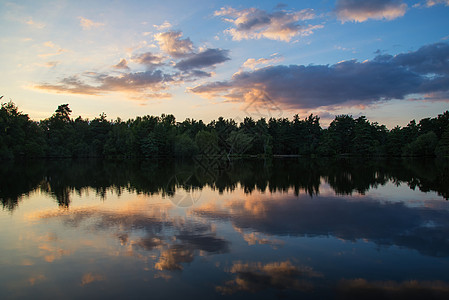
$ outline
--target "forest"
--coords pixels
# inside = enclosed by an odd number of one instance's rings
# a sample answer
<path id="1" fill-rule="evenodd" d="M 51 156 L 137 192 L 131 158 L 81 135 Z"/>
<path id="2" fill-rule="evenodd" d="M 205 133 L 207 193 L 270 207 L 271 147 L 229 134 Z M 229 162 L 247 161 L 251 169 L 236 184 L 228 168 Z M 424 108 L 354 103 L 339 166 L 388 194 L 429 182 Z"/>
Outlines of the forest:
<path id="1" fill-rule="evenodd" d="M 449 110 L 435 117 L 428 117 L 417 122 L 413 120 L 405 127 L 396 126 L 390 130 L 376 122 L 371 122 L 363 116 L 355 118 L 350 115 L 337 115 L 327 128 L 321 128 L 319 116 L 310 115 L 302 119 L 296 114 L 291 121 L 287 118 L 253 119 L 247 116 L 241 123 L 221 117 L 206 124 L 202 120 L 187 119 L 179 123 L 171 113 L 157 116 L 148 115 L 124 121 L 119 118 L 109 121 L 104 113 L 92 120 L 84 119 L 80 116 L 75 119 L 71 117 L 71 110 L 68 104 L 59 105 L 53 115 L 39 122 L 31 120 L 28 115 L 21 112 L 13 102 L 1 103 L 0 116 L 0 160 L 6 160 L 22 158 L 86 158 L 90 157 L 124 159 L 128 158 L 201 157 L 229 159 L 233 157 L 307 156 L 316 157 L 354 156 L 367 157 L 449 157 Z"/>

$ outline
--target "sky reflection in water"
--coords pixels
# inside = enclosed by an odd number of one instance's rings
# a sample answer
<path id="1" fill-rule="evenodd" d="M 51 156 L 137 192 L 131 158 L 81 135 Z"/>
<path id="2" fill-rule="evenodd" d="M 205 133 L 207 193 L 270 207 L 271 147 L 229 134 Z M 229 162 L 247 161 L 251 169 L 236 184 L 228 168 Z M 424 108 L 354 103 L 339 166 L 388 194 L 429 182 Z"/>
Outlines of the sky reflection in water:
<path id="1" fill-rule="evenodd" d="M 436 162 L 429 163 L 381 162 L 370 165 L 349 161 L 305 162 L 295 161 L 257 161 L 235 165 L 210 177 L 192 164 L 146 162 L 122 165 L 93 162 L 53 162 L 6 166 L 1 174 L 3 183 L 0 192 L 3 208 L 0 214 L 0 298 L 43 298 L 56 297 L 75 298 L 122 297 L 143 298 L 226 298 L 267 299 L 281 297 L 324 298 L 446 298 L 449 294 L 449 204 L 442 195 L 446 195 L 447 165 Z M 187 207 L 176 206 L 178 195 L 193 198 L 192 205 Z M 172 184 L 174 174 L 186 174 L 187 180 Z M 433 166 L 433 173 L 428 170 L 425 166 Z"/>

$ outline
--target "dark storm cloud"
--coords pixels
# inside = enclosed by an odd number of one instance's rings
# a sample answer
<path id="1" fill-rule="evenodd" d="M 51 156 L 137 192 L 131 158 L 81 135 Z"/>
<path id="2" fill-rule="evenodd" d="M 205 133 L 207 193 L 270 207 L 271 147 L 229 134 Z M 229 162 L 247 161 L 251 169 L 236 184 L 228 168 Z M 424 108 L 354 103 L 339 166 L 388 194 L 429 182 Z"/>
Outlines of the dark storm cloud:
<path id="1" fill-rule="evenodd" d="M 337 105 L 360 104 L 364 105 L 392 99 L 403 99 L 410 94 L 422 94 L 449 91 L 449 45 L 444 42 L 425 46 L 414 52 L 405 53 L 394 56 L 388 55 L 380 55 L 369 61 L 359 62 L 355 60 L 341 62 L 334 65 L 289 65 L 270 66 L 253 71 L 241 72 L 234 75 L 229 81 L 215 82 L 194 87 L 189 91 L 209 97 L 223 97 L 231 101 L 256 101 L 261 92 L 265 93 L 280 104 L 292 108 L 312 108 Z"/>
<path id="2" fill-rule="evenodd" d="M 379 19 L 392 20 L 404 15 L 408 6 L 400 0 L 372 0 L 368 1 L 358 0 L 337 0 L 335 11 L 339 20 L 343 22 L 348 21 L 363 22 L 369 19 Z"/>
<path id="3" fill-rule="evenodd" d="M 194 69 L 199 69 L 207 67 L 211 67 L 219 63 L 226 62 L 224 61 L 230 60 L 229 55 L 229 50 L 215 49 L 206 49 L 206 50 L 195 54 L 185 59 L 178 62 L 175 67 L 182 71 L 188 71 Z"/>

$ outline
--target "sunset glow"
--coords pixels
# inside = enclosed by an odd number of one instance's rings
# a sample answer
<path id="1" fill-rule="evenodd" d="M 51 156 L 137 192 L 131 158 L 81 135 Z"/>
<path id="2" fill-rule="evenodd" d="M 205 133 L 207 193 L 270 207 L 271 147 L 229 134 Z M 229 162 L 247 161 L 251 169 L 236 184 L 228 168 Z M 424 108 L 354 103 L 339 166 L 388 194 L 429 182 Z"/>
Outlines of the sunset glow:
<path id="1" fill-rule="evenodd" d="M 303 118 L 311 113 L 318 114 L 324 127 L 339 114 L 366 115 L 369 120 L 392 127 L 396 125 L 405 126 L 410 120 L 437 115 L 447 109 L 449 98 L 449 1 L 417 0 L 412 1 L 392 0 L 361 1 L 349 0 L 325 1 L 288 1 L 284 3 L 269 1 L 167 1 L 117 1 L 112 4 L 108 1 L 0 1 L 1 55 L 0 96 L 13 101 L 35 121 L 49 117 L 60 104 L 69 103 L 75 117 L 94 118 L 103 112 L 111 119 L 119 118 L 125 119 L 146 115 L 174 114 L 178 122 L 190 117 L 208 122 L 219 117 L 241 119 L 248 115 L 256 119 L 263 117 L 291 117 L 297 113 Z M 278 108 L 275 112 L 269 110 L 263 96 Z"/>

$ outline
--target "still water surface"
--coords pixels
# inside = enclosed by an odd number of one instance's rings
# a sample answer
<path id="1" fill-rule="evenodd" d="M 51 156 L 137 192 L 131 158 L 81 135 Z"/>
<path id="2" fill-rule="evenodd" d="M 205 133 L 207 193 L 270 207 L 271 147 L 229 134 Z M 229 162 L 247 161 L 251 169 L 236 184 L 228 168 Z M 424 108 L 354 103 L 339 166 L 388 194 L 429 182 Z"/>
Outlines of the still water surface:
<path id="1" fill-rule="evenodd" d="M 432 299 L 449 299 L 449 169 L 446 161 L 377 161 L 284 159 L 267 161 L 238 161 L 225 166 L 194 162 L 172 162 L 38 161 L 15 163 L 3 163 L 0 169 L 0 198 L 3 208 L 0 212 L 0 299 L 32 298 L 37 299 L 61 298 L 204 299 L 271 299 L 275 298 L 332 299 L 377 299 L 381 298 Z"/>

